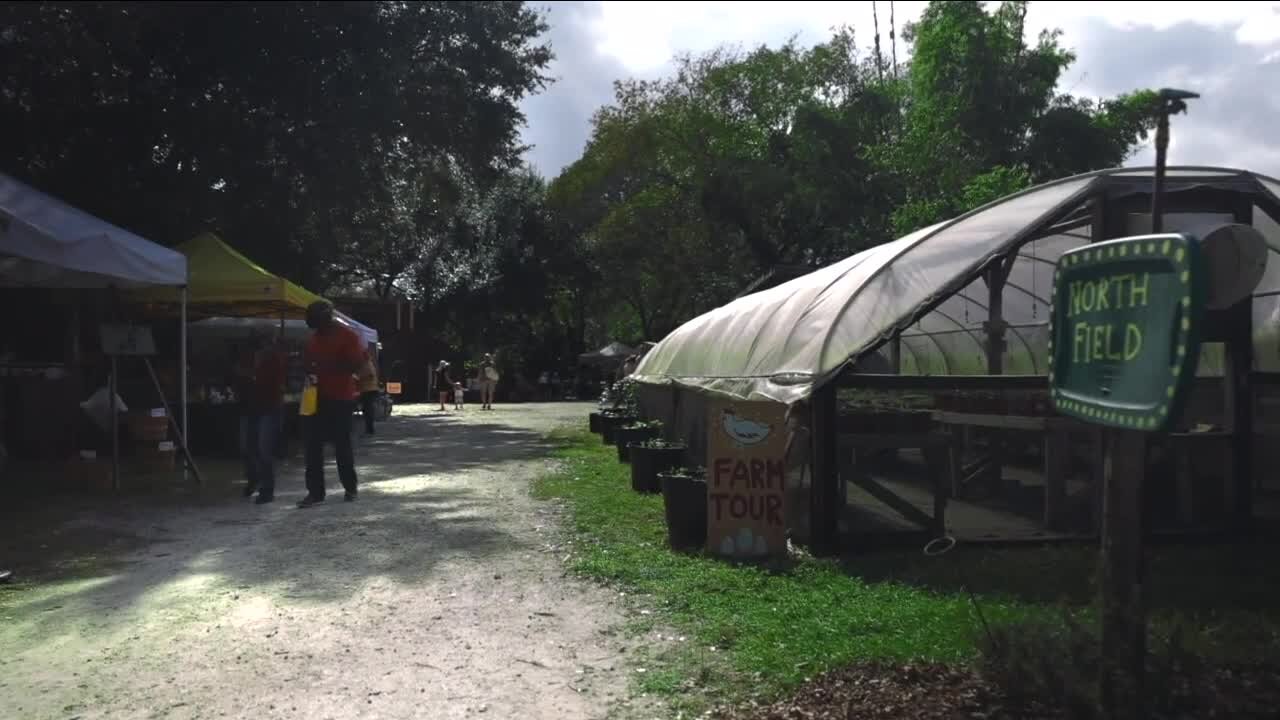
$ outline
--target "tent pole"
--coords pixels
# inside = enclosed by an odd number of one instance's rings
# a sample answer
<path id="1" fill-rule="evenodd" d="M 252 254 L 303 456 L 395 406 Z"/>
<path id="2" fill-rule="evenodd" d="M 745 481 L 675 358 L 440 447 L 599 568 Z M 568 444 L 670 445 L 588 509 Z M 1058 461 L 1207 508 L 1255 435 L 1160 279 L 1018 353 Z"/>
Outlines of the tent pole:
<path id="1" fill-rule="evenodd" d="M 188 456 L 190 455 L 189 434 L 188 391 L 187 344 L 187 313 L 188 287 L 184 285 L 181 289 L 180 331 L 180 366 L 179 379 L 180 383 L 181 440 Z M 188 478 L 190 462 L 184 465 L 184 483 Z M 203 478 L 197 473 L 198 482 L 203 485 Z"/>
<path id="2" fill-rule="evenodd" d="M 111 354 L 109 390 L 110 416 L 112 439 L 112 482 L 113 490 L 120 491 L 120 485 L 118 455 L 119 441 L 118 426 L 119 422 L 117 401 L 116 403 L 118 389 L 117 380 L 118 361 L 116 354 Z"/>

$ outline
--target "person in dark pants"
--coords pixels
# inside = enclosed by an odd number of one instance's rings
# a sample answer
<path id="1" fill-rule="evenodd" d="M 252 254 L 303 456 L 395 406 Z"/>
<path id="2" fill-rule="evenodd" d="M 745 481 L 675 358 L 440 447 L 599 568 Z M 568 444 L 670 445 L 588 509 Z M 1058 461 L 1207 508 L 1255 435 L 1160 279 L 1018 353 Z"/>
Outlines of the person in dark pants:
<path id="1" fill-rule="evenodd" d="M 357 397 L 356 374 L 363 364 L 364 354 L 359 335 L 335 320 L 333 306 L 326 301 L 318 301 L 307 308 L 307 324 L 314 330 L 305 350 L 304 359 L 308 372 L 315 377 L 318 398 L 316 414 L 308 419 L 306 435 L 306 483 L 309 495 L 297 504 L 301 508 L 307 508 L 324 501 L 326 493 L 324 475 L 324 443 L 333 442 L 339 478 L 345 490 L 344 499 L 349 502 L 357 498 L 357 475 L 355 471 L 351 432 L 351 425 Z"/>
<path id="2" fill-rule="evenodd" d="M 242 411 L 241 424 L 241 448 L 247 482 L 244 492 L 246 498 L 257 492 L 256 504 L 271 503 L 274 498 L 274 455 L 282 418 L 283 392 L 286 379 L 286 360 L 272 342 L 255 339 L 240 373 L 241 382 L 237 386 Z"/>

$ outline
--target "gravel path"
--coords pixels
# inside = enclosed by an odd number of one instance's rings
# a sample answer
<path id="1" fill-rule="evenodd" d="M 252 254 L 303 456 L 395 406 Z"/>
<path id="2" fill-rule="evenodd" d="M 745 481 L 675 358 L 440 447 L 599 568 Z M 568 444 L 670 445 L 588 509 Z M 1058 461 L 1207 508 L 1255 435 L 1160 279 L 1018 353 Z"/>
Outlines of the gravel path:
<path id="1" fill-rule="evenodd" d="M 586 404 L 534 404 L 439 414 L 427 407 L 402 407 L 357 454 L 362 486 L 360 500 L 343 504 L 332 465 L 328 466 L 329 500 L 320 507 L 299 511 L 293 503 L 303 495 L 300 467 L 284 467 L 276 504 L 247 505 L 231 487 L 199 502 L 89 507 L 73 514 L 57 531 L 101 539 L 102 547 L 121 548 L 83 572 L 66 572 L 6 598 L 0 610 L 0 718 L 463 718 L 596 718 L 627 709 L 627 642 L 618 631 L 624 619 L 608 591 L 564 577 L 554 509 L 528 497 L 529 480 L 551 467 L 542 437 L 550 428 L 583 419 Z"/>

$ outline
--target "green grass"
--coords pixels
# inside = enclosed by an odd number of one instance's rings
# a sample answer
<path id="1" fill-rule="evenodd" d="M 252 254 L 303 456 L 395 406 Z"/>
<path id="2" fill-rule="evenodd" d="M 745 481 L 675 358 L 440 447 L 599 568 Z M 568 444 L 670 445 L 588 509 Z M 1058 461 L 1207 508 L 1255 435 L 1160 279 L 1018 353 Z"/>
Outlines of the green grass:
<path id="1" fill-rule="evenodd" d="M 638 682 L 640 690 L 670 697 L 694 711 L 707 699 L 738 701 L 750 695 L 773 696 L 824 670 L 861 660 L 926 660 L 960 663 L 974 658 L 978 620 L 964 587 L 974 588 L 986 619 L 993 624 L 1038 618 L 1060 619 L 1064 610 L 1088 618 L 1096 549 L 1085 547 L 956 550 L 938 559 L 915 552 L 881 552 L 839 561 L 802 558 L 780 571 L 671 552 L 666 546 L 662 499 L 631 492 L 629 466 L 617 462 L 614 449 L 583 431 L 556 433 L 561 469 L 535 485 L 538 497 L 566 501 L 577 543 L 571 562 L 576 572 L 629 593 L 652 611 L 640 623 L 671 628 L 687 640 L 656 651 Z M 1164 632 L 1177 623 L 1191 628 L 1199 650 L 1228 659 L 1251 659 L 1273 652 L 1280 634 L 1280 574 L 1271 549 L 1215 547 L 1160 551 L 1149 564 L 1154 632 Z"/>

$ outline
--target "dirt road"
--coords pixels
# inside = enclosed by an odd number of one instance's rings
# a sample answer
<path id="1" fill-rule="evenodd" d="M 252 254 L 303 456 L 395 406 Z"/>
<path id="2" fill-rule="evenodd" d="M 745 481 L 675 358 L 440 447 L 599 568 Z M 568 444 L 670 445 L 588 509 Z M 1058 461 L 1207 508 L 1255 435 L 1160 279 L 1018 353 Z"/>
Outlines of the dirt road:
<path id="1" fill-rule="evenodd" d="M 426 407 L 404 407 L 357 451 L 363 487 L 358 502 L 344 503 L 331 465 L 328 469 L 329 500 L 307 511 L 293 507 L 303 495 L 300 466 L 285 466 L 274 505 L 248 505 L 231 486 L 195 502 L 82 508 L 52 532 L 97 537 L 110 549 L 89 567 L 44 578 L 28 589 L 6 595 L 0 607 L 0 717 L 17 719 L 122 718 L 600 718 L 627 695 L 628 651 L 618 629 L 624 618 L 607 591 L 565 578 L 553 509 L 528 497 L 528 480 L 550 467 L 542 435 L 555 426 L 584 418 L 586 405 L 545 404 L 439 414 Z"/>

